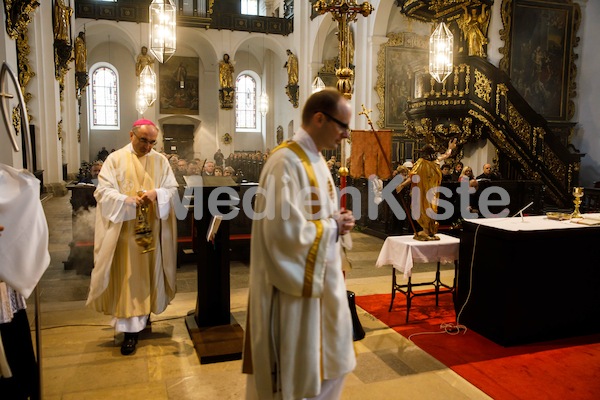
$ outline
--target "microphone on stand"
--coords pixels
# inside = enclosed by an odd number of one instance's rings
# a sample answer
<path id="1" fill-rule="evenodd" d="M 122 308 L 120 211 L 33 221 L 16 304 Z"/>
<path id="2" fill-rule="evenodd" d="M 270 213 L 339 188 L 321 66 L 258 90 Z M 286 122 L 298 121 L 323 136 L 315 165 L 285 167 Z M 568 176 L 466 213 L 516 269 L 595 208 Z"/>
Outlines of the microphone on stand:
<path id="1" fill-rule="evenodd" d="M 524 211 L 532 205 L 533 205 L 534 202 L 532 201 L 513 215 L 511 218 L 516 216 L 519 215 L 521 216 L 521 222 L 525 222 L 524 221 L 523 211 Z"/>

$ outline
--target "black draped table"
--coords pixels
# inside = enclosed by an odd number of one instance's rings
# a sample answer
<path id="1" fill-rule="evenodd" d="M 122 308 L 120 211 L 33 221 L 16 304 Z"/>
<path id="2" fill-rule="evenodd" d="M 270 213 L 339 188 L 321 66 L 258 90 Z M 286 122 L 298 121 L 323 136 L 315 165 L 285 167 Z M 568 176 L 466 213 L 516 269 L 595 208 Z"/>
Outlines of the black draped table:
<path id="1" fill-rule="evenodd" d="M 460 257 L 455 307 L 459 322 L 499 344 L 506 346 L 581 335 L 600 332 L 600 256 L 600 226 L 588 226 L 566 221 L 551 220 L 544 216 L 468 220 L 464 222 L 460 243 Z M 599 213 L 587 217 L 600 218 Z"/>

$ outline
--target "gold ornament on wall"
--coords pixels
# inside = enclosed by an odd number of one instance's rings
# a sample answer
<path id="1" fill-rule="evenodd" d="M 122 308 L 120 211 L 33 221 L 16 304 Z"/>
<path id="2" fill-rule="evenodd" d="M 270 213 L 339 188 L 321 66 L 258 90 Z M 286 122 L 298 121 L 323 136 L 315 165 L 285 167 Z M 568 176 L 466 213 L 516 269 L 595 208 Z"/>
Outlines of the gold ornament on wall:
<path id="1" fill-rule="evenodd" d="M 232 138 L 230 134 L 228 133 L 227 133 L 222 136 L 222 143 L 228 145 L 232 143 Z"/>
<path id="2" fill-rule="evenodd" d="M 6 31 L 11 39 L 16 39 L 20 32 L 25 28 L 26 28 L 31 19 L 30 13 L 34 12 L 36 8 L 40 5 L 38 1 L 32 0 L 5 0 L 4 3 L 6 18 Z"/>

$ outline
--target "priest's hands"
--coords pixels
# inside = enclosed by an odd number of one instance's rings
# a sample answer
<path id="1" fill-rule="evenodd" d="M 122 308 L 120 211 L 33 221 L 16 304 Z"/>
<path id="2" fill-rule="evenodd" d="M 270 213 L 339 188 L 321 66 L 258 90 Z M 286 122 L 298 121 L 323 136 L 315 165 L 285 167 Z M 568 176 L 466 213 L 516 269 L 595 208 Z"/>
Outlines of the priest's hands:
<path id="1" fill-rule="evenodd" d="M 125 203 L 128 204 L 135 205 L 133 206 L 147 205 L 157 200 L 157 194 L 156 190 L 152 189 L 153 190 L 143 191 L 140 196 L 130 196 L 125 199 Z"/>
<path id="2" fill-rule="evenodd" d="M 136 206 L 136 207 L 141 204 L 141 197 L 135 196 L 130 196 L 125 199 L 125 204 L 128 205 Z"/>
<path id="3" fill-rule="evenodd" d="M 149 204 L 157 200 L 157 194 L 156 190 L 152 189 L 152 190 L 145 191 L 140 198 L 144 205 L 145 204 Z"/>
<path id="4" fill-rule="evenodd" d="M 344 235 L 348 233 L 352 230 L 355 225 L 355 219 L 351 211 L 343 209 L 340 213 L 335 215 L 334 218 L 336 220 L 338 227 L 338 231 L 340 236 Z"/>

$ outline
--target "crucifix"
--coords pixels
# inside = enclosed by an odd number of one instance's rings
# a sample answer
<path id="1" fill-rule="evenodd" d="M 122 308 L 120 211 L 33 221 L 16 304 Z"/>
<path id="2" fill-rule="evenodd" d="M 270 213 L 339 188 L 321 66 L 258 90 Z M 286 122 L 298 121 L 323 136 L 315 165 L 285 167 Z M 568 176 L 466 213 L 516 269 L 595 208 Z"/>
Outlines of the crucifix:
<path id="1" fill-rule="evenodd" d="M 315 11 L 320 14 L 330 12 L 334 20 L 338 22 L 339 55 L 340 61 L 339 67 L 336 71 L 336 76 L 338 77 L 337 88 L 347 99 L 351 99 L 352 95 L 352 78 L 354 73 L 350 66 L 350 55 L 349 51 L 350 35 L 349 23 L 356 20 L 358 13 L 366 17 L 374 10 L 373 6 L 369 3 L 365 2 L 358 4 L 353 0 L 335 0 L 331 1 L 319 0 L 313 6 Z"/>
<path id="2" fill-rule="evenodd" d="M 354 73 L 350 66 L 349 42 L 350 38 L 350 32 L 349 23 L 356 20 L 358 13 L 366 17 L 375 9 L 370 3 L 364 2 L 359 5 L 353 0 L 317 0 L 313 7 L 316 12 L 320 14 L 330 12 L 334 20 L 338 22 L 339 55 L 340 63 L 339 68 L 336 69 L 337 83 L 337 90 L 344 95 L 346 99 L 350 100 L 352 96 L 352 80 Z M 341 149 L 341 167 L 339 168 L 340 182 L 340 190 L 346 188 L 346 178 L 349 172 L 346 166 L 345 144 L 342 140 Z M 340 203 L 342 208 L 345 208 L 345 195 L 342 195 Z"/>

